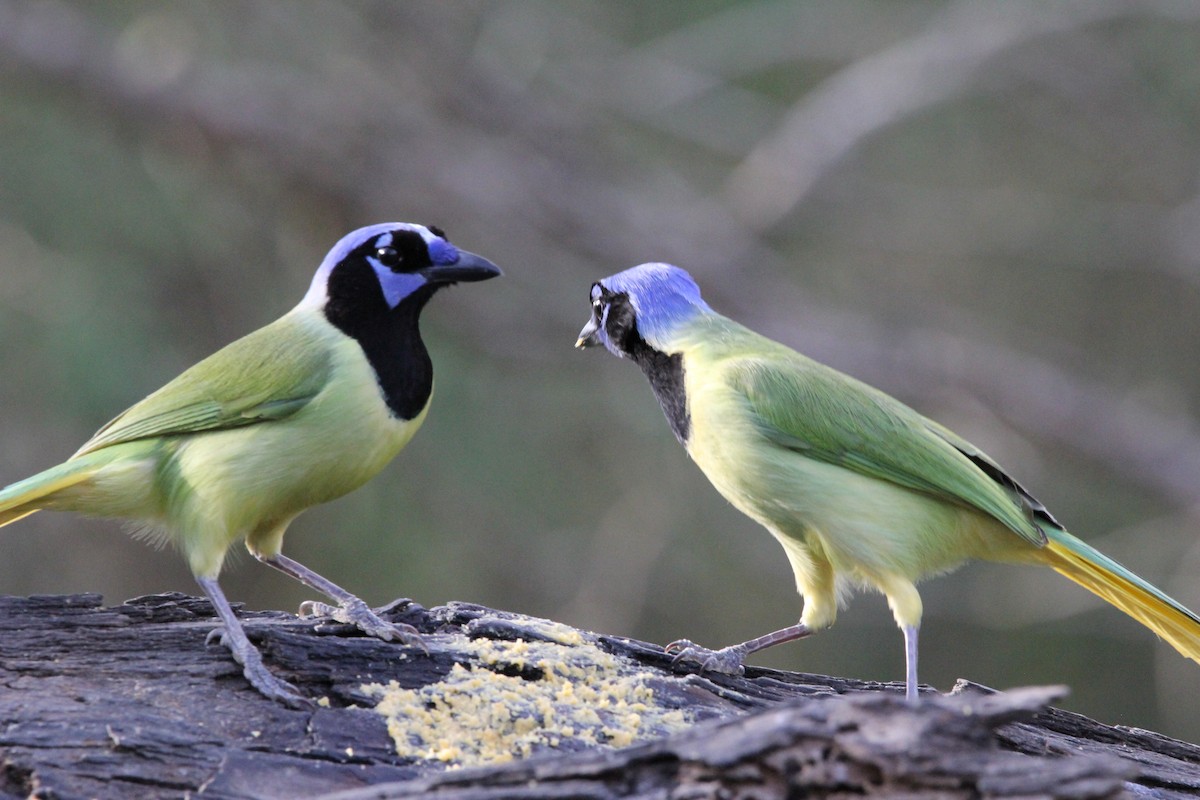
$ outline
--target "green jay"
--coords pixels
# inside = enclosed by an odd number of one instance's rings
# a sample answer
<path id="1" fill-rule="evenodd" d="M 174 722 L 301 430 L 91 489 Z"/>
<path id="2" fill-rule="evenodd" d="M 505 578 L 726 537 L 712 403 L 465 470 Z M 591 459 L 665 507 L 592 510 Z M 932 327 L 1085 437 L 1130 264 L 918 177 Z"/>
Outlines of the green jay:
<path id="1" fill-rule="evenodd" d="M 436 291 L 457 282 L 486 280 L 502 274 L 489 260 L 454 247 L 438 228 L 404 223 L 385 223 L 362 228 L 343 237 L 324 258 L 301 302 L 278 320 L 216 351 L 108 423 L 65 462 L 0 490 L 0 526 L 43 509 L 130 520 L 154 537 L 178 546 L 222 623 L 215 634 L 243 667 L 244 676 L 263 695 L 292 706 L 308 706 L 308 700 L 265 668 L 260 652 L 251 644 L 217 581 L 228 548 L 241 539 L 255 558 L 306 584 L 337 604 L 306 603 L 302 610 L 328 615 L 378 638 L 421 646 L 415 628 L 384 621 L 356 596 L 281 553 L 283 537 L 290 522 L 306 508 L 347 494 L 374 476 L 409 442 L 426 416 L 433 388 L 432 364 L 417 325 L 421 311 Z"/>
<path id="2" fill-rule="evenodd" d="M 883 593 L 905 638 L 907 698 L 916 699 L 918 638 L 923 606 L 916 585 L 922 578 L 952 570 L 968 559 L 1047 565 L 1129 614 L 1192 659 L 1200 662 L 1200 618 L 1163 592 L 1064 530 L 1044 506 L 978 448 L 892 397 L 728 319 L 709 307 L 689 273 L 672 265 L 649 262 L 593 283 L 590 293 L 591 315 L 575 346 L 601 346 L 637 364 L 646 375 L 677 439 L 720 494 L 739 510 L 765 527 L 784 548 L 804 602 L 800 623 L 715 651 L 682 639 L 666 646 L 677 658 L 716 672 L 740 672 L 746 655 L 776 644 L 801 638 L 833 624 L 840 603 L 855 586 Z"/>

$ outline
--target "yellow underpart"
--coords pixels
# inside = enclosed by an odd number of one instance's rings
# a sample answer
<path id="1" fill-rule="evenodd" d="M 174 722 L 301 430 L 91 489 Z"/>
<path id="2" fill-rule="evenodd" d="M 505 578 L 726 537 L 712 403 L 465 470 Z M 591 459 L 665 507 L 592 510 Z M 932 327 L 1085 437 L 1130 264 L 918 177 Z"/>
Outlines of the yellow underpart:
<path id="1" fill-rule="evenodd" d="M 443 761 L 453 767 L 468 767 L 529 757 L 537 751 L 567 746 L 620 748 L 644 739 L 660 737 L 688 727 L 693 722 L 684 711 L 659 708 L 646 676 L 629 663 L 585 641 L 576 631 L 547 622 L 548 634 L 558 633 L 553 642 L 471 640 L 463 648 L 478 668 L 456 664 L 441 682 L 410 690 L 395 683 L 362 685 L 363 692 L 380 699 L 375 711 L 385 717 L 399 756 L 408 758 Z M 540 672 L 539 679 L 502 674 L 499 670 L 524 673 Z"/>

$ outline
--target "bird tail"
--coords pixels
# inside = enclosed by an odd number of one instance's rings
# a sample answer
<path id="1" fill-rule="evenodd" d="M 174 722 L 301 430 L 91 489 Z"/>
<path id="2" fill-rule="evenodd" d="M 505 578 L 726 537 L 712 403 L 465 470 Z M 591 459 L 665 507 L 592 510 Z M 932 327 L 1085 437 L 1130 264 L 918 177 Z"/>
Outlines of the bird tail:
<path id="1" fill-rule="evenodd" d="M 84 482 L 93 476 L 103 464 L 96 459 L 70 460 L 6 487 L 0 489 L 0 527 L 4 526 L 49 506 L 52 496 L 58 492 Z"/>
<path id="2" fill-rule="evenodd" d="M 1115 606 L 1153 631 L 1187 657 L 1200 663 L 1200 617 L 1151 584 L 1100 552 L 1065 531 L 1047 527 L 1048 544 L 1042 551 L 1045 561 L 1055 570 Z"/>

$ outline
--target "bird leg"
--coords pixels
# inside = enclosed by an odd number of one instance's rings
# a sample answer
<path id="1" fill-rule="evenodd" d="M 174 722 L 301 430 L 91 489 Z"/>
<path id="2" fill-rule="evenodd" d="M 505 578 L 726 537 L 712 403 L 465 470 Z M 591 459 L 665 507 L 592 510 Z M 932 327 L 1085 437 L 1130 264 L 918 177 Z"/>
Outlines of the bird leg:
<path id="1" fill-rule="evenodd" d="M 906 669 L 906 700 L 911 703 L 915 703 L 918 697 L 917 682 L 918 636 L 919 627 L 915 625 L 904 625 L 902 629 L 905 641 Z"/>
<path id="2" fill-rule="evenodd" d="M 216 579 L 197 576 L 196 580 L 214 607 L 223 625 L 209 634 L 205 643 L 210 643 L 216 637 L 221 645 L 229 649 L 234 660 L 242 666 L 244 676 L 255 689 L 264 696 L 293 708 L 312 708 L 313 702 L 301 695 L 293 685 L 276 677 L 265 668 L 260 651 L 247 639 L 244 629 L 220 588 Z"/>
<path id="3" fill-rule="evenodd" d="M 355 626 L 364 633 L 385 641 L 398 641 L 402 644 L 428 651 L 417 630 L 410 625 L 387 622 L 374 613 L 361 599 L 296 561 L 281 554 L 262 556 L 255 554 L 260 561 L 275 568 L 335 601 L 337 606 L 307 600 L 301 605 L 300 612 L 302 616 L 328 616 L 337 621 Z"/>
<path id="4" fill-rule="evenodd" d="M 673 641 L 664 648 L 668 654 L 674 654 L 673 664 L 692 662 L 700 665 L 701 670 L 738 676 L 744 672 L 744 660 L 750 654 L 783 643 L 807 637 L 813 632 L 802 623 L 774 631 L 751 640 L 717 650 L 713 650 L 699 646 L 687 639 Z"/>

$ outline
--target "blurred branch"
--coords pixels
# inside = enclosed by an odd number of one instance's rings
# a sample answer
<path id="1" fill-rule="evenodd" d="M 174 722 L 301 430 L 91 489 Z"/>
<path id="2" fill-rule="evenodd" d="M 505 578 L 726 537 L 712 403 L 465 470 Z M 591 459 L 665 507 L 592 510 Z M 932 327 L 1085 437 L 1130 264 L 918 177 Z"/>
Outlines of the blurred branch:
<path id="1" fill-rule="evenodd" d="M 962 0 L 952 4 L 925 32 L 846 66 L 804 97 L 769 136 L 751 150 L 727 181 L 726 194 L 737 214 L 756 230 L 767 229 L 796 207 L 838 163 L 876 133 L 904 119 L 911 118 L 962 93 L 975 79 L 978 71 L 999 54 L 1035 39 L 1125 16 L 1154 15 L 1187 20 L 1200 19 L 1200 5 L 1182 0 L 1150 0 L 1142 3 L 1125 0 L 1068 0 L 1049 4 L 1035 0 L 1011 0 L 1002 4 L 983 0 Z"/>
<path id="2" fill-rule="evenodd" d="M 582 298 L 595 267 L 588 265 L 584 280 L 561 267 L 583 261 L 582 253 L 613 271 L 639 258 L 643 242 L 652 242 L 673 258 L 696 252 L 718 260 L 750 256 L 764 249 L 755 234 L 730 217 L 727 210 L 669 175 L 640 171 L 593 146 L 591 116 L 570 87 L 560 87 L 563 103 L 539 103 L 543 98 L 507 87 L 463 49 L 449 3 L 422 6 L 422 60 L 392 63 L 391 32 L 407 32 L 413 25 L 352 29 L 341 36 L 368 50 L 385 41 L 375 73 L 406 75 L 403 103 L 391 102 L 396 90 L 376 94 L 368 74 L 329 71 L 286 80 L 257 64 L 217 64 L 194 57 L 169 80 L 149 87 L 131 72 L 117 67 L 120 36 L 68 6 L 0 0 L 0 63 L 61 89 L 72 89 L 126 123 L 200 130 L 216 146 L 249 148 L 276 173 L 327 194 L 340 206 L 368 218 L 393 215 L 402 191 L 404 207 L 459 207 L 461 218 L 499 220 L 480 228 L 504 227 L 505 240 L 553 259 L 560 268 L 543 271 L 539 278 L 547 292 L 556 291 L 555 281 L 570 280 Z M 546 315 L 560 314 L 565 337 L 574 334 L 578 309 L 546 308 Z M 437 96 L 438 76 L 461 72 L 454 97 Z M 526 354 L 538 351 L 540 336 L 512 336 Z M 535 314 L 509 320 L 516 326 L 537 326 Z M 603 45 L 616 54 L 625 49 L 610 39 Z M 636 180 L 636 192 L 618 178 Z M 505 265 L 503 249 L 493 257 Z M 548 14 L 563 13 L 551 3 Z"/>
<path id="3" fill-rule="evenodd" d="M 1200 199 L 1194 193 L 1176 205 L 1078 196 L 1065 203 L 1063 197 L 1021 185 L 962 188 L 905 184 L 839 174 L 838 193 L 855 199 L 858 214 L 832 219 L 826 229 L 858 250 L 902 254 L 911 258 L 933 257 L 944 263 L 997 257 L 1023 261 L 1049 269 L 1063 268 L 1082 273 L 1123 273 L 1200 284 Z"/>

